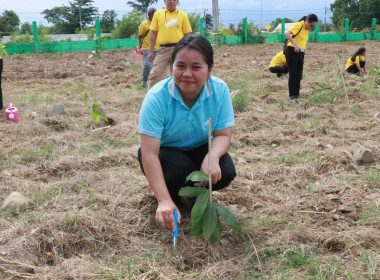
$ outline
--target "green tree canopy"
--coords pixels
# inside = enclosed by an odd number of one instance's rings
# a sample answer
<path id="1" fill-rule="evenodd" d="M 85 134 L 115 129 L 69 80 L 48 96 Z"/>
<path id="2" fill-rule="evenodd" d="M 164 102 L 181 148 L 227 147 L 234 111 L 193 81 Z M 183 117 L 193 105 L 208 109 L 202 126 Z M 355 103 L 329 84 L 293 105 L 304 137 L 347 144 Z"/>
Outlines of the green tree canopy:
<path id="1" fill-rule="evenodd" d="M 351 27 L 357 27 L 361 28 L 368 27 L 371 25 L 372 18 L 376 18 L 378 23 L 380 20 L 380 0 L 334 0 L 336 1 L 329 6 L 334 15 L 331 17 L 334 27 L 337 28 L 344 25 L 345 18 L 349 18 Z"/>
<path id="2" fill-rule="evenodd" d="M 69 6 L 65 6 L 55 7 L 51 9 L 47 9 L 43 10 L 44 18 L 49 22 L 55 25 L 54 29 L 56 33 L 75 33 L 76 30 L 84 28 L 90 26 L 93 22 L 98 13 L 98 9 L 92 6 L 93 0 L 74 0 L 73 2 L 69 1 Z"/>
<path id="3" fill-rule="evenodd" d="M 192 30 L 192 32 L 199 32 L 199 25 L 201 14 L 199 13 L 194 12 L 190 12 L 189 14 L 188 12 L 188 17 Z"/>
<path id="4" fill-rule="evenodd" d="M 33 32 L 33 28 L 31 24 L 27 22 L 26 22 L 22 24 L 20 29 L 20 33 L 23 34 L 32 34 Z"/>
<path id="5" fill-rule="evenodd" d="M 130 13 L 124 15 L 122 20 L 117 20 L 117 27 L 113 30 L 113 34 L 114 38 L 119 39 L 137 37 L 140 23 L 144 20 L 144 15 L 140 13 Z"/>
<path id="6" fill-rule="evenodd" d="M 129 1 L 128 0 L 127 5 L 129 5 L 133 8 L 133 12 L 137 13 L 141 13 L 147 16 L 147 11 L 149 7 L 150 6 L 155 3 L 157 3 L 158 0 L 137 0 L 133 1 Z"/>
<path id="7" fill-rule="evenodd" d="M 204 19 L 205 21 L 206 29 L 208 30 L 212 30 L 213 28 L 213 18 L 211 14 L 206 14 Z"/>
<path id="8" fill-rule="evenodd" d="M 5 10 L 1 16 L 0 17 L 0 32 L 6 32 L 4 33 L 12 32 L 17 30 L 19 25 L 20 25 L 20 20 L 17 14 L 13 11 L 9 10 Z"/>
<path id="9" fill-rule="evenodd" d="M 274 28 L 278 26 L 278 25 L 282 23 L 282 18 L 277 18 L 273 21 L 272 21 L 270 25 L 274 27 Z M 285 23 L 293 23 L 294 21 L 294 20 L 287 18 L 283 18 L 285 19 Z"/>
<path id="10" fill-rule="evenodd" d="M 117 15 L 115 11 L 116 10 L 106 10 L 101 17 L 100 22 L 100 27 L 101 25 L 102 32 L 109 33 L 114 29 L 115 25 L 115 19 Z"/>

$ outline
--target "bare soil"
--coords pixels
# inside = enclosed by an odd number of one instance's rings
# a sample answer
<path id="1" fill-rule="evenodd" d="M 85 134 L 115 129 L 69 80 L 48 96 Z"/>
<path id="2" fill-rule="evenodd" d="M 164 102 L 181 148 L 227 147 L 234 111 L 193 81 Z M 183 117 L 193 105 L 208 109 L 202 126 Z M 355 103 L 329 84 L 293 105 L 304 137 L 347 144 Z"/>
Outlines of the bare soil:
<path id="1" fill-rule="evenodd" d="M 33 200 L 33 207 L 20 211 L 0 211 L 0 279 L 380 279 L 380 116 L 375 117 L 380 110 L 380 79 L 378 75 L 357 76 L 344 73 L 346 59 L 362 45 L 367 47 L 367 71 L 380 65 L 380 42 L 367 41 L 346 43 L 316 43 L 308 45 L 301 91 L 301 103 L 288 102 L 287 77 L 277 80 L 268 70 L 270 59 L 282 48 L 281 44 L 215 47 L 215 66 L 212 74 L 227 81 L 234 97 L 236 123 L 230 152 L 236 164 L 238 176 L 229 187 L 212 195 L 217 201 L 231 209 L 241 222 L 244 231 L 234 232 L 224 228 L 220 242 L 211 247 L 202 240 L 189 238 L 190 220 L 185 218 L 180 227 L 180 243 L 186 263 L 181 267 L 172 264 L 167 256 L 171 246 L 170 233 L 161 231 L 155 226 L 154 217 L 157 204 L 137 161 L 138 139 L 137 129 L 139 109 L 146 91 L 139 86 L 143 67 L 135 61 L 131 50 L 104 51 L 98 59 L 90 53 L 75 53 L 13 56 L 5 58 L 3 77 L 4 104 L 12 103 L 21 111 L 19 124 L 0 122 L 0 203 L 14 190 Z M 350 145 L 359 143 L 372 150 L 376 162 L 368 164 L 356 163 L 350 154 Z M 101 109 L 116 122 L 110 128 L 103 122 L 98 124 L 92 120 L 90 107 L 96 98 Z M 64 107 L 67 114 L 47 117 L 46 113 L 59 106 Z M 86 104 L 84 94 L 90 96 Z"/>

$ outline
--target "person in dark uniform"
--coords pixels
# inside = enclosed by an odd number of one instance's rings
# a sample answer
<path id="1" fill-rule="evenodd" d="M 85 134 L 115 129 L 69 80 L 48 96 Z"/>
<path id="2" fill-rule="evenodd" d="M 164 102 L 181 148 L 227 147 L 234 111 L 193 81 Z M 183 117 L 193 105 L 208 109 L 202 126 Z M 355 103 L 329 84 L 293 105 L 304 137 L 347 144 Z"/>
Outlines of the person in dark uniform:
<path id="1" fill-rule="evenodd" d="M 297 100 L 299 97 L 300 89 L 300 85 L 302 76 L 304 61 L 305 50 L 308 38 L 308 30 L 314 28 L 318 22 L 318 17 L 314 14 L 310 14 L 305 16 L 292 26 L 289 30 L 284 33 L 288 41 L 284 51 L 289 72 L 289 78 L 288 82 L 289 94 L 290 100 Z"/>
<path id="2" fill-rule="evenodd" d="M 366 48 L 364 47 L 360 47 L 348 60 L 346 66 L 346 70 L 348 73 L 357 74 L 362 73 L 363 75 L 367 74 L 365 67 L 365 58 Z"/>
<path id="3" fill-rule="evenodd" d="M 285 56 L 283 52 L 284 51 L 281 51 L 275 55 L 271 61 L 269 67 L 269 69 L 271 73 L 275 73 L 277 78 L 279 78 L 286 75 L 288 73 L 288 69 Z"/>

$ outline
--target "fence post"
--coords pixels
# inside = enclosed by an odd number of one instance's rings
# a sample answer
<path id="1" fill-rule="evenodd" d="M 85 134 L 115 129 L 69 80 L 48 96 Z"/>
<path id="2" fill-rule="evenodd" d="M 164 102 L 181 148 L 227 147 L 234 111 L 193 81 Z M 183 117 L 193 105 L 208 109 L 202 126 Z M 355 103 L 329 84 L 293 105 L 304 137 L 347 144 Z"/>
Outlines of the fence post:
<path id="1" fill-rule="evenodd" d="M 101 36 L 100 22 L 98 17 L 95 22 L 96 24 L 96 39 L 99 40 Z"/>
<path id="2" fill-rule="evenodd" d="M 345 41 L 349 40 L 348 39 L 349 33 L 349 20 L 347 17 L 345 20 Z"/>
<path id="3" fill-rule="evenodd" d="M 200 18 L 199 23 L 200 34 L 201 36 L 205 36 L 204 25 L 204 18 Z"/>
<path id="4" fill-rule="evenodd" d="M 281 33 L 281 41 L 284 41 L 285 39 L 285 18 L 282 18 L 281 25 L 282 26 Z"/>
<path id="5" fill-rule="evenodd" d="M 315 27 L 315 42 L 318 42 L 319 28 L 319 20 L 317 24 Z"/>
<path id="6" fill-rule="evenodd" d="M 373 18 L 372 21 L 372 31 L 371 29 L 372 36 L 372 40 L 376 39 L 375 38 L 376 24 L 376 18 Z"/>
<path id="7" fill-rule="evenodd" d="M 39 53 L 40 50 L 39 47 L 38 32 L 37 25 L 36 21 L 33 21 L 33 34 L 34 40 L 35 52 L 38 53 Z"/>
<path id="8" fill-rule="evenodd" d="M 244 43 L 247 44 L 248 40 L 248 33 L 247 22 L 247 18 L 246 16 L 243 20 L 244 28 Z"/>

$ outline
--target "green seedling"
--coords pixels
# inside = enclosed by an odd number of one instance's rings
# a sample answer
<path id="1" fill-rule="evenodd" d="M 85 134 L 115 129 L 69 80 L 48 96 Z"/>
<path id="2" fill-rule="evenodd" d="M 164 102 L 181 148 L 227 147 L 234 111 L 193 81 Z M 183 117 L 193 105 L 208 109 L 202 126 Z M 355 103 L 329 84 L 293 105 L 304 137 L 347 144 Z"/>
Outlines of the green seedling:
<path id="1" fill-rule="evenodd" d="M 99 123 L 101 119 L 105 121 L 107 123 L 109 123 L 109 121 L 106 115 L 103 111 L 99 111 L 98 107 L 98 103 L 97 99 L 94 99 L 94 101 L 93 105 L 89 106 L 88 109 L 92 109 L 92 119 L 98 123 Z M 86 91 L 84 95 L 85 99 L 85 103 L 87 107 L 88 97 L 89 99 L 89 97 L 87 92 Z"/>
<path id="2" fill-rule="evenodd" d="M 221 233 L 221 228 L 220 215 L 226 224 L 234 230 L 241 231 L 241 225 L 235 216 L 226 208 L 220 205 L 215 205 L 212 201 L 210 190 L 202 187 L 182 187 L 179 192 L 180 196 L 197 198 L 191 212 L 191 217 L 192 227 L 190 233 L 190 238 L 200 237 L 208 241 L 213 245 L 219 240 Z M 186 177 L 186 182 L 190 181 L 195 182 L 207 181 L 210 177 L 201 171 L 195 171 Z"/>
<path id="3" fill-rule="evenodd" d="M 376 66 L 368 72 L 370 73 L 368 74 L 372 75 L 376 75 L 380 76 L 380 66 Z"/>
<path id="4" fill-rule="evenodd" d="M 8 55 L 7 50 L 6 52 L 4 43 L 1 43 L 0 41 L 0 56 L 3 57 Z"/>

